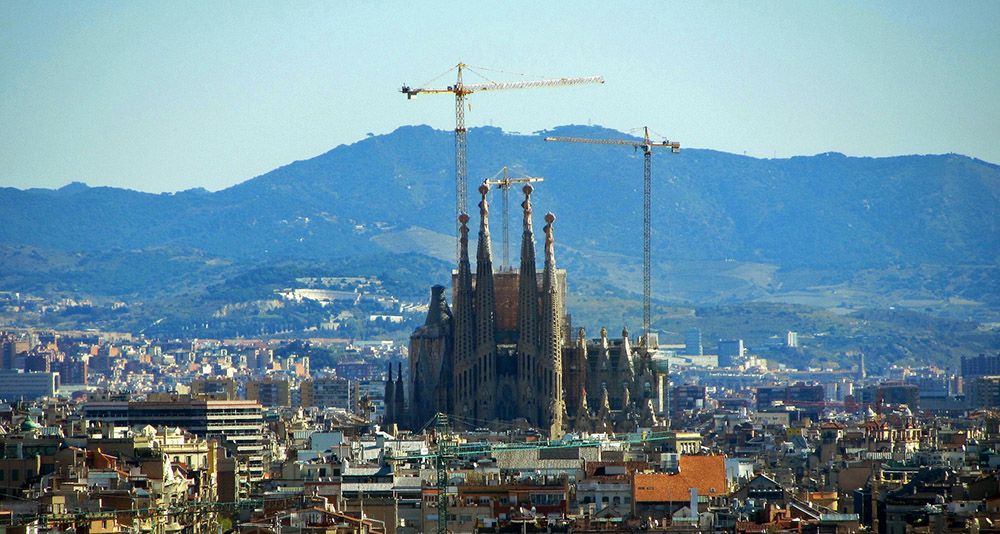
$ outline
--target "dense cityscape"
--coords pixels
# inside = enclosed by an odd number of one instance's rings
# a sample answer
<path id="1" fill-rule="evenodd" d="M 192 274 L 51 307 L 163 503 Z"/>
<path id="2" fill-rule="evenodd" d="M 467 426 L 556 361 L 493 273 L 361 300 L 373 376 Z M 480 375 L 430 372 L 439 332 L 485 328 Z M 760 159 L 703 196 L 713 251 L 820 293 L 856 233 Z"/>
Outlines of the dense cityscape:
<path id="1" fill-rule="evenodd" d="M 305 339 L 158 339 L 124 333 L 52 331 L 13 328 L 2 334 L 0 487 L 7 530 L 29 532 L 411 532 L 991 532 L 1000 515 L 1000 353 L 963 357 L 959 371 L 934 367 L 890 367 L 880 374 L 866 371 L 864 354 L 839 369 L 799 368 L 771 362 L 748 350 L 742 339 L 705 341 L 697 328 L 684 332 L 683 343 L 660 343 L 657 335 L 610 334 L 603 326 L 596 336 L 572 324 L 564 303 L 568 275 L 555 264 L 555 215 L 545 215 L 543 271 L 536 272 L 531 187 L 524 187 L 520 267 L 493 269 L 487 188 L 481 190 L 475 273 L 469 260 L 469 216 L 461 216 L 459 263 L 448 300 L 444 286 L 433 286 L 423 321 L 403 347 L 389 340 Z M 784 348 L 799 349 L 798 332 L 781 332 Z M 299 290 L 298 298 L 332 298 L 320 290 Z M 367 283 L 338 298 L 359 301 Z M 313 365 L 319 353 L 328 366 Z"/>
<path id="2" fill-rule="evenodd" d="M 0 399 L 0 534 L 488 534 L 492 533 L 863 534 L 1000 534 L 1000 164 L 999 2 L 812 2 L 630 3 L 183 2 L 0 2 Z"/>

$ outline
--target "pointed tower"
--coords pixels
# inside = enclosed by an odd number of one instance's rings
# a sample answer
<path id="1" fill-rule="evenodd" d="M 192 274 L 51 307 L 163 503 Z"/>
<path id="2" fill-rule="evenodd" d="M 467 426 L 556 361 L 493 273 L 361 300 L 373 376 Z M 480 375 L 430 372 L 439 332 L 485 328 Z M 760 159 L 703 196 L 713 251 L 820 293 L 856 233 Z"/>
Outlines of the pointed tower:
<path id="1" fill-rule="evenodd" d="M 652 428 L 656 426 L 658 422 L 656 417 L 652 399 L 646 399 L 643 407 L 642 418 L 640 422 L 641 427 Z"/>
<path id="2" fill-rule="evenodd" d="M 395 412 L 396 403 L 395 398 L 395 383 L 393 379 L 393 372 L 391 362 L 387 363 L 387 376 L 384 389 L 384 399 L 385 411 L 383 419 L 383 425 L 387 427 L 397 422 L 397 418 Z"/>
<path id="3" fill-rule="evenodd" d="M 521 205 L 523 209 L 523 225 L 518 282 L 518 323 L 519 333 L 517 345 L 517 379 L 519 394 L 520 413 L 535 414 L 539 411 L 538 397 L 535 393 L 535 381 L 541 372 L 539 359 L 540 349 L 540 335 L 539 295 L 536 266 L 535 251 L 532 223 L 532 208 L 530 196 L 534 189 L 527 183 L 523 188 L 525 198 Z"/>
<path id="4" fill-rule="evenodd" d="M 606 327 L 602 327 L 600 331 L 600 341 L 599 347 L 600 353 L 598 356 L 599 359 L 598 370 L 602 372 L 608 371 L 611 369 L 610 356 L 610 346 L 608 338 L 608 332 Z"/>
<path id="5" fill-rule="evenodd" d="M 565 410 L 562 392 L 562 324 L 560 294 L 558 283 L 554 250 L 553 224 L 556 216 L 548 212 L 545 217 L 545 262 L 543 274 L 543 284 L 541 297 L 542 335 L 541 360 L 543 369 L 541 394 L 549 400 L 549 414 L 543 414 L 550 429 L 550 437 L 554 439 L 561 438 L 563 425 L 562 414 Z"/>
<path id="6" fill-rule="evenodd" d="M 470 383 L 474 385 L 477 402 L 473 412 L 473 418 L 488 420 L 496 418 L 496 411 L 494 355 L 496 348 L 495 325 L 495 296 L 489 227 L 489 207 L 486 197 L 490 187 L 483 183 L 479 189 L 481 200 L 479 204 L 481 220 L 478 239 L 476 276 L 473 302 L 475 318 L 475 343 L 473 369 L 474 378 Z"/>
<path id="7" fill-rule="evenodd" d="M 620 380 L 629 388 L 633 387 L 634 380 L 636 375 L 631 344 L 630 346 L 629 332 L 627 327 L 623 327 L 622 334 L 622 342 L 621 349 L 618 356 L 618 370 L 620 374 Z"/>
<path id="8" fill-rule="evenodd" d="M 452 388 L 449 380 L 441 384 L 441 368 L 452 369 L 454 360 L 453 349 L 453 318 L 444 296 L 445 287 L 437 285 L 432 288 L 425 323 L 414 331 L 410 338 L 409 354 L 410 406 L 406 421 L 399 420 L 395 422 L 407 424 L 412 428 L 420 428 L 436 411 L 445 411 L 448 406 L 440 404 L 439 390 Z M 396 413 L 397 420 L 404 415 Z M 397 406 L 402 399 L 396 399 Z M 398 389 L 394 388 L 393 396 Z"/>
<path id="9" fill-rule="evenodd" d="M 519 276 L 519 343 L 534 348 L 539 347 L 539 300 L 536 268 L 535 249 L 532 225 L 532 208 L 530 196 L 533 191 L 531 184 L 526 184 L 523 189 L 525 199 L 522 204 L 523 212 L 523 227 Z"/>
<path id="10" fill-rule="evenodd" d="M 593 425 L 592 418 L 587 401 L 587 393 L 585 388 L 581 388 L 581 390 L 574 423 L 574 431 L 582 433 L 588 433 L 593 431 Z"/>
<path id="11" fill-rule="evenodd" d="M 406 420 L 405 413 L 405 395 L 402 368 L 402 364 L 401 362 L 397 364 L 397 374 L 396 381 L 394 385 L 394 410 L 392 423 L 397 424 L 397 425 Z"/>
<path id="12" fill-rule="evenodd" d="M 454 305 L 454 364 L 453 384 L 455 384 L 454 405 L 457 413 L 472 414 L 476 400 L 474 395 L 475 389 L 471 382 L 475 350 L 475 323 L 474 319 L 472 277 L 469 255 L 468 240 L 468 228 L 469 216 L 463 213 L 459 215 L 460 231 L 460 253 L 458 270 L 453 283 Z"/>
<path id="13" fill-rule="evenodd" d="M 595 431 L 600 432 L 611 432 L 613 429 L 613 417 L 610 405 L 609 393 L 606 387 L 602 386 L 599 409 L 596 417 L 596 421 L 594 425 Z"/>

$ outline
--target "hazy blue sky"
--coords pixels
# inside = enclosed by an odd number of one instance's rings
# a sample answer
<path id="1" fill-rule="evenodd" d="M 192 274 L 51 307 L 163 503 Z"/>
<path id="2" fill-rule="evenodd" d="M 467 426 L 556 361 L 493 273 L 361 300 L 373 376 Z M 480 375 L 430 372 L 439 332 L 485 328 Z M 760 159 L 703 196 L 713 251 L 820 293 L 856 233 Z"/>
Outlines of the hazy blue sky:
<path id="1" fill-rule="evenodd" d="M 578 1 L 557 3 L 333 2 L 0 2 L 0 186 L 57 187 L 73 181 L 157 191 L 226 187 L 290 162 L 403 125 L 424 123 L 446 130 L 455 126 L 451 96 L 427 95 L 408 101 L 397 91 L 403 83 L 419 86 L 459 62 L 542 77 L 601 74 L 607 79 L 604 86 L 530 90 L 472 95 L 469 125 L 493 124 L 509 131 L 530 132 L 568 123 L 594 123 L 626 131 L 644 125 L 689 147 L 703 147 L 766 157 L 838 151 L 857 156 L 957 152 L 1000 163 L 1000 2 L 746 2 L 685 5 L 663 2 Z M 490 73 L 495 80 L 521 79 L 517 74 Z M 450 74 L 436 82 L 444 87 L 454 80 Z"/>

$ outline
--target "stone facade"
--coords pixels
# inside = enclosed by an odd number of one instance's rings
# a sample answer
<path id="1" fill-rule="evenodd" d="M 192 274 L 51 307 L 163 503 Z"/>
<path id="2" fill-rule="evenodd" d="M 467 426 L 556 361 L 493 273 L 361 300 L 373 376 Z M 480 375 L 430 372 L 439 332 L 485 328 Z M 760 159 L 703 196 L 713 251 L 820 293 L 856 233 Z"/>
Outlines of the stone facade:
<path id="1" fill-rule="evenodd" d="M 468 256 L 468 215 L 460 215 L 460 263 L 452 278 L 452 307 L 448 306 L 442 286 L 433 286 L 426 322 L 410 336 L 409 401 L 394 416 L 394 423 L 421 429 L 438 412 L 454 415 L 467 423 L 485 427 L 494 422 L 523 422 L 558 438 L 566 431 L 623 431 L 652 426 L 663 407 L 663 379 L 654 368 L 645 347 L 632 347 L 626 329 L 621 340 L 609 340 L 604 329 L 599 339 L 587 341 L 581 328 L 574 342 L 570 317 L 565 313 L 566 272 L 556 267 L 554 248 L 554 215 L 546 214 L 544 230 L 544 268 L 537 273 L 532 218 L 531 185 L 524 186 L 523 227 L 519 270 L 493 270 L 489 223 L 488 187 L 481 187 L 480 216 L 475 274 Z"/>

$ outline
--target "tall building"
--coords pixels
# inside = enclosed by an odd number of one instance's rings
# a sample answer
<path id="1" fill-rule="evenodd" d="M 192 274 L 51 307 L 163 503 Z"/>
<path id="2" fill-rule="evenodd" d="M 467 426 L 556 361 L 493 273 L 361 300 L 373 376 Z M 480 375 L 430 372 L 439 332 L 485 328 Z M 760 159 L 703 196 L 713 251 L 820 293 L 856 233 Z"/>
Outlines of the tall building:
<path id="1" fill-rule="evenodd" d="M 707 401 L 706 387 L 702 385 L 697 385 L 685 384 L 672 388 L 671 400 L 672 400 L 671 410 L 676 413 L 682 412 L 686 410 L 700 410 L 704 409 Z"/>
<path id="2" fill-rule="evenodd" d="M 89 369 L 89 355 L 75 355 L 71 357 L 67 356 L 60 364 L 59 371 L 62 379 L 62 383 L 68 385 L 85 385 L 88 383 Z"/>
<path id="3" fill-rule="evenodd" d="M 246 385 L 246 393 L 247 399 L 258 402 L 265 407 L 287 407 L 291 406 L 290 388 L 288 380 L 268 379 L 262 380 L 248 381 Z"/>
<path id="4" fill-rule="evenodd" d="M 970 399 L 972 408 L 985 408 L 996 409 L 1000 404 L 1000 376 L 979 376 L 969 383 L 971 384 Z"/>
<path id="5" fill-rule="evenodd" d="M 976 377 L 983 376 L 996 376 L 1000 375 L 1000 351 L 996 354 L 992 355 L 981 354 L 975 357 L 968 357 L 962 356 L 961 361 L 961 373 L 966 382 L 971 383 Z"/>
<path id="6" fill-rule="evenodd" d="M 263 458 L 265 451 L 263 432 L 264 428 L 262 408 L 258 402 L 239 400 L 209 400 L 180 395 L 150 394 L 145 401 L 129 401 L 116 397 L 105 400 L 100 398 L 86 402 L 83 407 L 83 416 L 85 420 L 105 423 L 114 426 L 126 426 L 147 425 L 183 428 L 200 437 L 217 438 L 232 449 L 245 467 L 250 480 L 259 480 L 264 477 L 265 469 Z"/>
<path id="7" fill-rule="evenodd" d="M 29 349 L 29 344 L 25 341 L 18 341 L 14 335 L 0 332 L 0 368 L 5 369 L 16 369 L 20 367 L 17 364 L 17 358 L 25 356 Z"/>
<path id="8" fill-rule="evenodd" d="M 351 380 L 329 377 L 303 381 L 301 385 L 301 403 L 302 407 L 335 408 L 341 408 L 352 412 L 356 410 L 358 401 L 357 383 Z"/>
<path id="9" fill-rule="evenodd" d="M 15 370 L 0 370 L 0 399 L 10 402 L 22 400 L 33 400 L 38 398 L 54 396 L 60 386 L 60 375 L 56 372 L 23 372 Z"/>
<path id="10" fill-rule="evenodd" d="M 663 382 L 645 347 L 633 348 L 624 330 L 622 340 L 610 340 L 604 328 L 599 339 L 587 341 L 582 328 L 573 342 L 571 320 L 565 312 L 566 272 L 556 267 L 554 248 L 554 215 L 545 215 L 544 269 L 539 274 L 536 269 L 530 184 L 524 190 L 520 269 L 493 272 L 486 186 L 481 187 L 480 218 L 475 274 L 471 268 L 468 246 L 468 215 L 460 215 L 460 256 L 458 269 L 452 276 L 452 308 L 447 304 L 443 286 L 433 286 L 426 322 L 413 333 L 410 340 L 409 399 L 405 417 L 396 417 L 420 428 L 438 412 L 454 414 L 485 424 L 495 421 L 524 420 L 556 437 L 568 429 L 614 429 L 653 425 L 663 403 Z"/>
<path id="11" fill-rule="evenodd" d="M 788 348 L 798 348 L 799 345 L 797 332 L 793 331 L 787 331 L 786 334 L 785 346 Z"/>
<path id="12" fill-rule="evenodd" d="M 704 354 L 702 342 L 702 335 L 700 329 L 694 328 L 685 331 L 685 355 L 694 355 L 699 356 Z"/>

